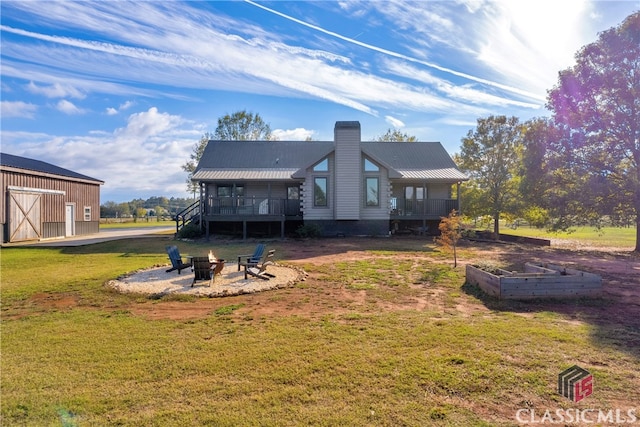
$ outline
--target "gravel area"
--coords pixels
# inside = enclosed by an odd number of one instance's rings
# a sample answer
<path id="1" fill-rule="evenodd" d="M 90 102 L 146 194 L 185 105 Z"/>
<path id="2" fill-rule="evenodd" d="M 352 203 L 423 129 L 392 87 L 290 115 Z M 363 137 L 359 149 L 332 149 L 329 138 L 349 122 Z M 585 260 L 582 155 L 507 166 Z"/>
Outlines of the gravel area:
<path id="1" fill-rule="evenodd" d="M 111 281 L 106 285 L 120 292 L 152 295 L 157 296 L 172 294 L 181 294 L 214 297 L 228 296 L 252 293 L 291 286 L 300 281 L 305 280 L 306 274 L 299 269 L 275 264 L 268 266 L 267 272 L 275 276 L 266 281 L 249 275 L 245 281 L 244 276 L 244 270 L 238 271 L 236 263 L 226 265 L 220 274 L 216 276 L 214 282 L 209 287 L 209 280 L 199 280 L 192 286 L 194 274 L 188 269 L 179 274 L 175 271 L 166 273 L 168 266 L 155 267 L 134 272 Z"/>

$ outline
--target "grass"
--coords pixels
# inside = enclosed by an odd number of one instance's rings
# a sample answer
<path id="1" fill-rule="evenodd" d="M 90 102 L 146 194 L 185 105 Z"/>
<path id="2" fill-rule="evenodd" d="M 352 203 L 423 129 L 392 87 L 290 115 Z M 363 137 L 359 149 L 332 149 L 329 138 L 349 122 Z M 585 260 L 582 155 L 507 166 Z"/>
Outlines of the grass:
<path id="1" fill-rule="evenodd" d="M 155 227 L 161 226 L 166 227 L 175 227 L 176 223 L 170 220 L 165 221 L 161 221 L 153 220 L 148 221 L 145 219 L 141 219 L 136 222 L 131 221 L 123 222 L 100 222 L 100 229 L 128 228 Z"/>
<path id="2" fill-rule="evenodd" d="M 571 232 L 563 232 L 555 233 L 546 231 L 548 230 L 526 227 L 519 227 L 515 229 L 507 228 L 502 228 L 501 233 L 519 236 L 552 239 L 560 239 L 570 241 L 576 241 L 583 245 L 598 247 L 620 247 L 634 249 L 636 242 L 636 231 L 635 227 L 624 228 L 616 227 L 604 227 L 599 230 L 592 227 L 577 227 Z"/>
<path id="3" fill-rule="evenodd" d="M 306 269 L 321 280 L 304 282 L 304 286 L 264 294 L 260 306 L 295 291 L 308 302 L 325 298 L 328 290 L 344 288 L 346 292 L 365 292 L 370 304 L 343 310 L 327 310 L 317 316 L 251 314 L 257 303 L 221 300 L 208 316 L 187 320 L 150 320 L 134 313 L 133 307 L 148 304 L 196 304 L 193 299 L 162 299 L 154 301 L 137 296 L 115 294 L 104 287 L 104 282 L 128 271 L 166 262 L 164 247 L 170 240 L 154 238 L 111 242 L 75 248 L 3 248 L 1 271 L 2 419 L 4 425 L 98 425 L 165 426 L 170 425 L 263 426 L 304 425 L 397 426 L 482 426 L 515 424 L 515 411 L 522 407 L 551 408 L 571 406 L 554 392 L 557 373 L 576 362 L 594 368 L 598 390 L 584 408 L 603 407 L 638 401 L 637 374 L 640 332 L 627 328 L 604 330 L 588 323 L 569 322 L 559 313 L 540 311 L 529 317 L 502 309 L 464 316 L 450 311 L 435 313 L 404 309 L 381 310 L 370 302 L 395 303 L 413 296 L 417 286 L 444 292 L 446 299 L 464 299 L 467 304 L 482 306 L 483 302 L 464 289 L 462 269 L 452 270 L 449 262 L 426 250 L 418 262 L 416 248 L 366 252 L 366 260 L 344 261 L 333 264 L 309 264 Z M 232 259 L 236 253 L 250 253 L 254 245 L 239 242 L 218 247 L 217 256 Z M 50 299 L 75 298 L 79 303 L 63 310 L 37 303 L 43 296 Z M 180 242 L 182 254 L 207 253 L 208 244 Z M 299 253 L 290 243 L 270 243 L 283 255 Z"/>

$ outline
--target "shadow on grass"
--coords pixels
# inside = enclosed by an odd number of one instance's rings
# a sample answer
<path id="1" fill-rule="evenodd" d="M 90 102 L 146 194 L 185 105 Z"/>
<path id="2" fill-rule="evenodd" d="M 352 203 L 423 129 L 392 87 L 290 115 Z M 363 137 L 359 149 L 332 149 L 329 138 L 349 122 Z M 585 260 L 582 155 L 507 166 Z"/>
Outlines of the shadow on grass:
<path id="1" fill-rule="evenodd" d="M 590 298 L 546 299 L 516 300 L 502 300 L 489 295 L 482 291 L 479 286 L 465 282 L 460 288 L 463 292 L 479 300 L 490 310 L 501 312 L 524 313 L 537 313 L 550 312 L 559 314 L 568 319 L 582 321 L 594 326 L 592 338 L 597 344 L 615 348 L 628 353 L 640 360 L 640 310 L 635 301 L 623 301 L 618 298 L 606 295 L 602 297 Z"/>

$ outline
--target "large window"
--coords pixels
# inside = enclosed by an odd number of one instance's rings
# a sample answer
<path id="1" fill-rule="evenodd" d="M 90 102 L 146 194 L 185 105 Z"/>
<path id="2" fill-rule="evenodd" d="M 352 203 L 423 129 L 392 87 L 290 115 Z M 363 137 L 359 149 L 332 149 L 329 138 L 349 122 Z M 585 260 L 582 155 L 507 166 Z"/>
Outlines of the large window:
<path id="1" fill-rule="evenodd" d="M 364 171 L 367 172 L 377 172 L 379 171 L 379 167 L 375 164 L 366 158 L 364 160 Z"/>
<path id="2" fill-rule="evenodd" d="M 366 196 L 365 205 L 368 206 L 379 206 L 380 202 L 379 197 L 379 177 L 366 177 L 365 180 L 365 192 Z"/>
<path id="3" fill-rule="evenodd" d="M 327 172 L 329 169 L 328 159 L 326 158 L 324 159 L 318 163 L 313 167 L 313 171 L 320 172 Z"/>
<path id="4" fill-rule="evenodd" d="M 328 177 L 314 177 L 314 206 L 323 207 L 328 206 L 327 199 Z"/>

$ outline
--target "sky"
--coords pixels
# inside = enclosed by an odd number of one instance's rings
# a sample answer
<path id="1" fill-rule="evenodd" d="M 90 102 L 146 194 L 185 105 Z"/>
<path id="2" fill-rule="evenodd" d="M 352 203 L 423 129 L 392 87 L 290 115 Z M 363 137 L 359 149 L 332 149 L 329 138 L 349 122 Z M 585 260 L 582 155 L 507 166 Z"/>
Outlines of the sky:
<path id="1" fill-rule="evenodd" d="M 557 83 L 558 72 L 573 65 L 578 50 L 640 8 L 640 0 L 618 1 L 563 0 L 333 1 L 107 1 L 81 2 L 33 0 L 5 1 L 0 2 L 1 38 L 1 152 L 41 160 L 102 180 L 101 201 L 121 202 L 154 196 L 189 197 L 183 166 L 205 132 L 215 132 L 218 118 L 242 110 L 259 114 L 280 140 L 332 140 L 335 121 L 360 121 L 363 140 L 373 140 L 393 128 L 423 141 L 440 141 L 451 155 L 459 151 L 461 139 L 474 129 L 478 119 L 492 115 L 518 116 L 522 121 L 551 114 L 545 108 L 546 93 Z"/>

